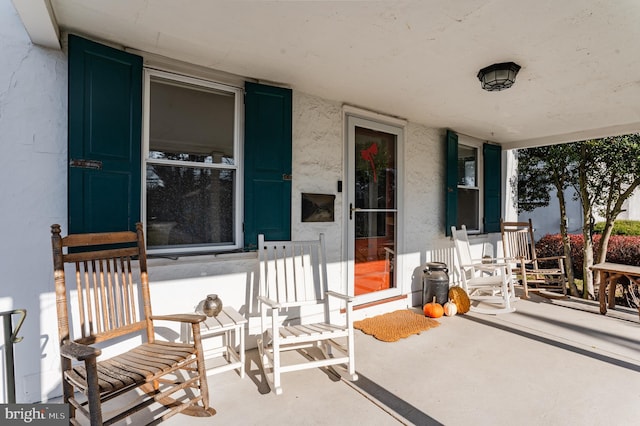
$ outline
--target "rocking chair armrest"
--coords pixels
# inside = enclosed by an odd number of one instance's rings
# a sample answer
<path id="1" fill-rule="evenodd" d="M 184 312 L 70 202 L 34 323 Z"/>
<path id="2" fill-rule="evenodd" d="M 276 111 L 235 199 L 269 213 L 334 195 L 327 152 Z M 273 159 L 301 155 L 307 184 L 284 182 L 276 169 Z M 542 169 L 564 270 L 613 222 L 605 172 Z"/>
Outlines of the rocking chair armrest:
<path id="1" fill-rule="evenodd" d="M 79 361 L 83 361 L 90 358 L 94 358 L 101 355 L 101 350 L 97 348 L 91 346 L 78 343 L 76 342 L 70 341 L 63 343 L 60 347 L 60 354 L 66 358 L 75 360 Z"/>
<path id="2" fill-rule="evenodd" d="M 470 259 L 473 264 L 480 263 L 484 263 L 489 264 L 494 261 L 496 260 L 496 258 L 492 258 L 486 257 L 488 258 L 474 258 Z"/>
<path id="3" fill-rule="evenodd" d="M 562 255 L 561 256 L 543 257 L 538 257 L 537 259 L 538 261 L 555 260 L 562 260 L 566 259 L 566 256 Z"/>
<path id="4" fill-rule="evenodd" d="M 500 268 L 500 264 L 496 263 L 479 263 L 475 264 L 475 262 L 473 265 L 475 269 L 476 269 L 483 272 L 493 272 Z"/>
<path id="5" fill-rule="evenodd" d="M 258 296 L 258 301 L 263 303 L 273 309 L 279 309 L 281 308 L 281 304 L 273 300 L 263 296 Z"/>
<path id="6" fill-rule="evenodd" d="M 492 269 L 510 267 L 512 263 L 506 262 L 504 263 L 490 263 L 492 264 L 478 263 L 460 265 L 460 267 L 465 268 L 474 267 L 472 268 L 481 269 Z"/>
<path id="7" fill-rule="evenodd" d="M 195 324 L 200 323 L 206 320 L 206 316 L 201 314 L 170 314 L 172 315 L 168 315 L 150 316 L 150 320 L 171 321 L 187 323 Z"/>
<path id="8" fill-rule="evenodd" d="M 344 300 L 348 302 L 353 302 L 355 299 L 355 297 L 346 295 L 341 293 L 336 292 L 331 290 L 330 290 L 325 293 L 330 296 L 331 296 Z"/>
<path id="9" fill-rule="evenodd" d="M 494 257 L 486 260 L 491 260 L 492 262 L 503 263 L 513 263 L 517 261 L 519 259 L 512 257 Z M 488 264 L 492 264 L 494 263 L 490 263 Z"/>
<path id="10" fill-rule="evenodd" d="M 511 264 L 516 263 L 518 259 L 510 257 L 491 257 L 493 258 L 473 259 L 472 258 L 472 262 L 476 265 L 480 264 L 490 268 L 497 265 L 503 265 L 507 263 Z"/>

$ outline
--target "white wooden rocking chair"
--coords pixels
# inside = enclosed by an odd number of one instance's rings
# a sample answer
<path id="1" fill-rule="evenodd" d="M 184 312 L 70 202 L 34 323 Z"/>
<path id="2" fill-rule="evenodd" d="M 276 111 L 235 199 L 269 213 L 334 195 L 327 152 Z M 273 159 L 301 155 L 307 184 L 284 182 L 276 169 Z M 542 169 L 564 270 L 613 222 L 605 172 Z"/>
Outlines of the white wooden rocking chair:
<path id="1" fill-rule="evenodd" d="M 311 368 L 334 366 L 334 371 L 350 380 L 357 380 L 355 369 L 352 309 L 353 298 L 333 291 L 328 291 L 324 235 L 320 234 L 319 239 L 310 241 L 265 241 L 262 233 L 258 238 L 260 268 L 258 305 L 261 315 L 262 335 L 257 339 L 264 375 L 271 389 L 277 394 L 282 394 L 281 373 Z M 282 353 L 287 351 L 301 351 L 301 361 L 295 362 L 295 357 L 288 357 L 283 366 Z M 328 302 L 332 298 L 339 302 L 332 313 Z M 344 320 L 332 322 L 331 316 L 341 316 Z M 345 313 L 343 317 L 339 308 L 344 302 Z M 310 317 L 316 321 L 302 321 Z"/>
<path id="2" fill-rule="evenodd" d="M 462 281 L 462 285 L 472 301 L 479 301 L 491 306 L 487 308 L 471 305 L 470 311 L 485 314 L 496 314 L 514 312 L 515 308 L 511 305 L 517 300 L 514 289 L 511 265 L 508 261 L 497 262 L 504 259 L 494 259 L 489 263 L 473 260 L 465 226 L 463 224 L 459 231 L 453 225 L 451 229 L 459 264 L 459 270 Z"/>

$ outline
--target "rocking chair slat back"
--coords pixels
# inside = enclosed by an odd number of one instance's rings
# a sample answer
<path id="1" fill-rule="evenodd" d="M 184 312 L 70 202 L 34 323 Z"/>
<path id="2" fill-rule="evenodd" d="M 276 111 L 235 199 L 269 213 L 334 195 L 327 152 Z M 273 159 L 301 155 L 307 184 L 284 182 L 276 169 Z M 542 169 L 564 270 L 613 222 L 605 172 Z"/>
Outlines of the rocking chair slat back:
<path id="1" fill-rule="evenodd" d="M 296 304 L 304 304 L 308 302 L 316 302 L 324 298 L 322 289 L 326 279 L 326 270 L 323 270 L 323 263 L 320 258 L 322 251 L 317 241 L 291 243 L 283 242 L 274 243 L 262 241 L 258 242 L 263 249 L 260 253 L 261 277 L 261 294 L 272 300 L 292 306 Z"/>
<path id="2" fill-rule="evenodd" d="M 529 283 L 541 288 L 560 289 L 566 296 L 566 286 L 567 280 L 564 262 L 565 256 L 557 256 L 538 258 L 536 254 L 535 240 L 532 221 L 530 218 L 527 222 L 506 222 L 501 219 L 501 229 L 504 257 L 512 259 L 515 264 L 520 267 L 520 274 L 524 290 L 524 298 L 528 297 Z M 544 266 L 541 270 L 539 262 L 552 263 L 552 267 Z"/>
<path id="3" fill-rule="evenodd" d="M 531 222 L 502 222 L 502 227 L 501 231 L 502 235 L 505 254 L 506 257 L 522 260 L 526 263 L 536 263 L 536 257 L 535 248 L 531 245 L 534 244 L 533 228 Z"/>
<path id="4" fill-rule="evenodd" d="M 53 241 L 55 256 L 54 262 L 59 264 L 55 271 L 60 285 L 56 287 L 59 304 L 72 305 L 70 314 L 77 318 L 77 337 L 68 328 L 68 320 L 60 324 L 60 336 L 65 336 L 79 343 L 95 343 L 118 337 L 145 328 L 147 324 L 146 320 L 139 321 L 140 311 L 140 298 L 135 293 L 148 287 L 145 252 L 139 250 L 137 234 L 133 232 L 116 232 L 116 233 L 72 235 L 62 238 L 54 233 Z M 77 298 L 69 298 L 64 277 L 64 264 L 72 265 L 74 269 Z M 89 246 L 105 247 L 105 249 L 88 252 L 76 251 Z M 106 248 L 115 242 L 120 245 L 125 244 L 130 247 Z M 131 265 L 134 258 L 141 264 L 136 271 Z M 151 343 L 153 340 L 153 334 L 147 336 Z"/>
<path id="5" fill-rule="evenodd" d="M 206 316 L 182 314 L 158 316 L 155 320 L 180 322 L 192 326 L 193 344 L 188 344 L 156 340 L 153 326 L 144 239 L 142 224 L 138 223 L 135 232 L 118 232 L 95 234 L 78 234 L 61 237 L 59 224 L 51 226 L 55 286 L 64 402 L 69 404 L 70 424 L 80 424 L 76 417 L 78 413 L 85 415 L 93 426 L 111 424 L 125 418 L 155 402 L 159 402 L 167 409 L 160 419 L 165 419 L 179 412 L 188 410 L 198 416 L 210 416 L 216 412 L 209 407 L 208 387 L 200 337 L 200 324 Z M 102 348 L 110 347 L 114 351 L 119 348 L 106 341 L 126 335 L 143 338 L 142 344 L 106 359 L 102 358 Z M 135 389 L 143 390 L 135 396 L 140 400 L 135 404 L 114 405 L 109 411 L 110 419 L 103 419 L 102 403 Z M 175 392 L 187 390 L 184 396 Z M 91 346 L 101 341 L 100 347 Z"/>
<path id="6" fill-rule="evenodd" d="M 83 338 L 92 337 L 99 341 L 104 338 L 106 333 L 112 332 L 116 329 L 138 323 L 138 316 L 137 301 L 134 292 L 135 284 L 134 284 L 130 257 L 121 257 L 109 259 L 100 259 L 91 261 L 75 262 L 81 334 Z M 141 329 L 145 323 L 140 323 Z"/>

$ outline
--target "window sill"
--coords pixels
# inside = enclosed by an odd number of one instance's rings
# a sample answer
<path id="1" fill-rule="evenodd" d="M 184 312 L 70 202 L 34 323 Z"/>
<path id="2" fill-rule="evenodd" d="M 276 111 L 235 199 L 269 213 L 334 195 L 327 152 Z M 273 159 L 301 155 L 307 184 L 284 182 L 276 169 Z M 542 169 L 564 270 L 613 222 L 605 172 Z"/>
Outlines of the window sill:
<path id="1" fill-rule="evenodd" d="M 235 253 L 201 254 L 188 255 L 184 254 L 176 254 L 172 255 L 168 254 L 152 254 L 148 255 L 148 262 L 149 266 L 156 266 L 175 265 L 176 261 L 182 264 L 198 264 L 216 262 L 250 260 L 257 259 L 257 252 L 233 252 Z"/>
<path id="2" fill-rule="evenodd" d="M 491 235 L 498 234 L 499 234 L 499 232 L 495 233 L 479 232 L 473 233 L 469 232 L 467 233 L 469 240 L 485 240 L 491 237 Z"/>

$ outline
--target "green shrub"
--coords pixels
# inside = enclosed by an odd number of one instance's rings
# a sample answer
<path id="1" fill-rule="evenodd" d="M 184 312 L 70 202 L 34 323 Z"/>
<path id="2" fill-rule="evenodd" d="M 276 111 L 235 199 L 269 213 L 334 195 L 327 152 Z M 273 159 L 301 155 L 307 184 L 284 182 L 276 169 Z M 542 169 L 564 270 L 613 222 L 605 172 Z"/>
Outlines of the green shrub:
<path id="1" fill-rule="evenodd" d="M 628 220 L 616 220 L 613 225 L 612 235 L 614 235 L 640 236 L 640 221 Z M 605 222 L 597 222 L 594 226 L 594 233 L 600 234 L 604 231 Z"/>

